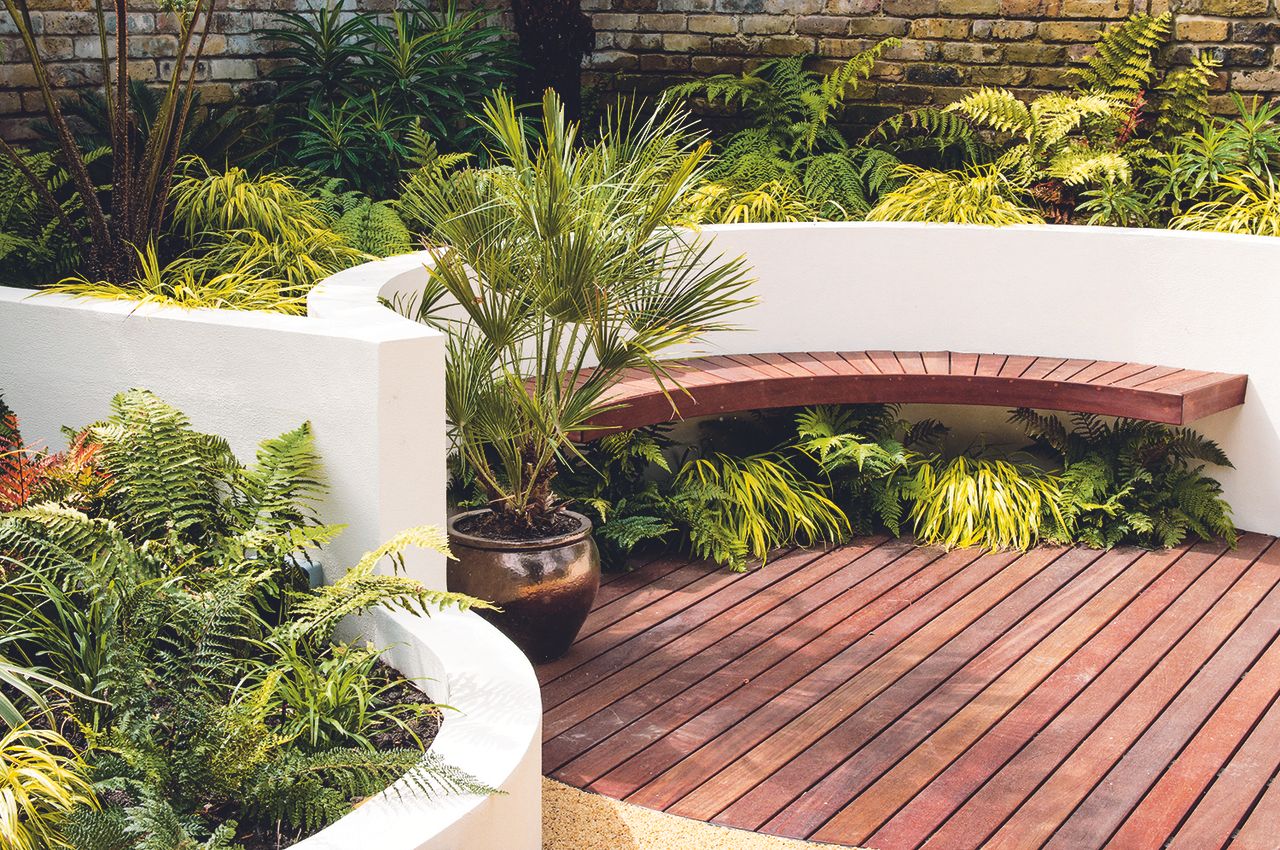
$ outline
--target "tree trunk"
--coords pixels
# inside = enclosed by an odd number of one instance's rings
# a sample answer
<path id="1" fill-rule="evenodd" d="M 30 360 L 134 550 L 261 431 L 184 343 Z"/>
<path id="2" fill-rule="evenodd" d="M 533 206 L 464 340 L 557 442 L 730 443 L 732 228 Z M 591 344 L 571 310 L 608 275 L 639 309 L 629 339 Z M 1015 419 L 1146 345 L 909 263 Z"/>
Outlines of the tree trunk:
<path id="1" fill-rule="evenodd" d="M 519 81 L 521 98 L 531 102 L 539 102 L 546 88 L 552 88 L 561 96 L 568 119 L 575 120 L 582 118 L 581 67 L 583 59 L 594 47 L 594 33 L 590 19 L 581 9 L 579 0 L 513 0 L 513 12 L 523 60 L 529 66 L 521 71 Z"/>

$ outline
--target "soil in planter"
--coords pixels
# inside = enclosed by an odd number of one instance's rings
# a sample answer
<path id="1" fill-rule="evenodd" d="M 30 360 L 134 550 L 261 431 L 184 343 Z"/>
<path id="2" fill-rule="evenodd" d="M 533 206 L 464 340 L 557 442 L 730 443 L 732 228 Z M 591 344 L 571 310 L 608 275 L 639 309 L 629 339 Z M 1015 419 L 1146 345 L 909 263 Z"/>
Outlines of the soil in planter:
<path id="1" fill-rule="evenodd" d="M 501 541 L 522 542 L 559 536 L 576 531 L 581 526 L 576 518 L 563 514 L 554 515 L 546 525 L 531 529 L 516 524 L 506 515 L 493 512 L 488 512 L 460 520 L 455 527 L 460 532 L 491 540 Z"/>

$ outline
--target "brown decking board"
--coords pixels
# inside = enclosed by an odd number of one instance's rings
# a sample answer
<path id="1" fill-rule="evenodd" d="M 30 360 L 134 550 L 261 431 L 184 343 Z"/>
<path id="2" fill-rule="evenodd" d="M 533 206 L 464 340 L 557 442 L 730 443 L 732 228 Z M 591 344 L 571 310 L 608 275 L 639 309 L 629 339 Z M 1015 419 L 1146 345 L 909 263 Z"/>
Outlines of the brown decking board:
<path id="1" fill-rule="evenodd" d="M 1016 555 L 914 548 L 902 541 L 868 538 L 835 549 L 785 552 L 753 575 L 733 576 L 708 565 L 659 558 L 609 582 L 595 627 L 564 660 L 538 668 L 545 692 L 544 769 L 569 784 L 668 812 L 767 833 L 885 850 L 991 848 L 1276 850 L 1280 843 L 1280 546 L 1270 536 L 1245 533 L 1235 550 L 1207 542 L 1162 552 L 1047 547 Z M 1007 358 L 977 362 L 978 371 L 999 372 Z M 937 353 L 923 353 L 919 363 L 931 369 Z"/>
<path id="2" fill-rule="evenodd" d="M 1243 404 L 1247 380 L 1245 375 L 1198 371 L 1179 367 L 1070 358 L 939 351 L 871 351 L 849 352 L 797 352 L 707 356 L 667 362 L 671 377 L 681 388 L 631 373 L 609 393 L 608 400 L 621 406 L 598 416 L 586 438 L 621 428 L 631 428 L 696 417 L 771 408 L 838 403 L 927 403 L 1025 407 L 1114 415 L 1180 425 Z"/>

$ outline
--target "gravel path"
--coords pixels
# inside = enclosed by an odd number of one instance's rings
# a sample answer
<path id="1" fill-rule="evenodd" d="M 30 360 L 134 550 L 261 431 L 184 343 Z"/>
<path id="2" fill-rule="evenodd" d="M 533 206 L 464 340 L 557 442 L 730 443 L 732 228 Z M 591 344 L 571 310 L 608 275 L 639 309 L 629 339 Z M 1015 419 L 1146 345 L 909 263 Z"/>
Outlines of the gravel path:
<path id="1" fill-rule="evenodd" d="M 584 792 L 544 777 L 543 786 L 543 850 L 691 850 L 850 850 L 846 848 L 763 835 L 713 825 L 627 804 L 596 794 Z"/>

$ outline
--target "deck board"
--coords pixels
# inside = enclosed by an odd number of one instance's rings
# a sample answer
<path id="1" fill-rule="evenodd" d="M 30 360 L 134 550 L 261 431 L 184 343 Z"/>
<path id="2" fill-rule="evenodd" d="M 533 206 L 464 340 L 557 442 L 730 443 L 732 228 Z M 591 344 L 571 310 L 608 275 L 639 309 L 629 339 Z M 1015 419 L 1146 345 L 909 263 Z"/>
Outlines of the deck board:
<path id="1" fill-rule="evenodd" d="M 595 627 L 564 659 L 538 669 L 545 695 L 544 768 L 561 781 L 651 808 L 765 833 L 873 848 L 1139 850 L 1163 848 L 1275 850 L 1280 811 L 1280 548 L 1273 537 L 1245 533 L 1235 550 L 1207 542 L 1161 552 L 1048 547 L 1021 554 L 924 549 L 877 536 L 828 551 L 792 550 L 747 577 L 660 557 L 606 583 Z M 937 368 L 936 353 L 920 353 L 899 368 Z M 977 368 L 997 372 L 1008 363 L 988 361 Z"/>

